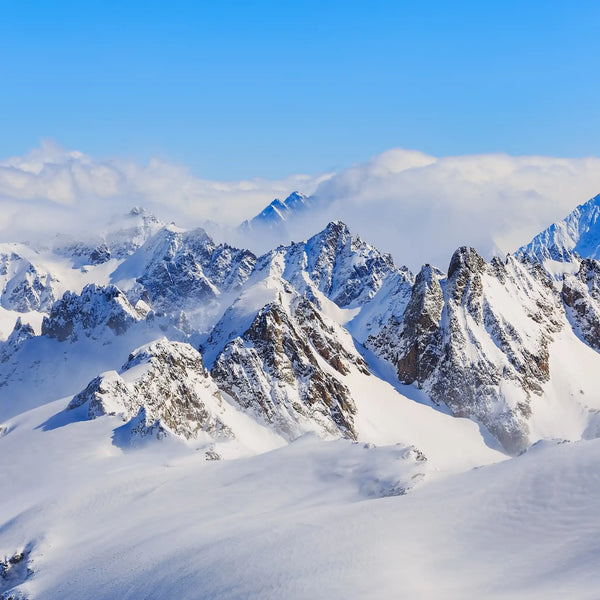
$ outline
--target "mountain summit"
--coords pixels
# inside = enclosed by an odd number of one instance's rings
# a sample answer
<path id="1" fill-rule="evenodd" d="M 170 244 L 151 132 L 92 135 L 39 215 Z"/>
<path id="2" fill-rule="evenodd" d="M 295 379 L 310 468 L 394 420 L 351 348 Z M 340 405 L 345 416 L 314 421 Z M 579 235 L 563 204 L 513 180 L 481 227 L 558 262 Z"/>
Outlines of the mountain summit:
<path id="1" fill-rule="evenodd" d="M 240 226 L 241 231 L 249 231 L 268 228 L 274 228 L 279 226 L 293 216 L 301 213 L 309 207 L 310 201 L 309 197 L 297 191 L 293 191 L 285 200 L 275 199 L 264 209 L 257 215 L 250 220 L 244 221 Z"/>
<path id="2" fill-rule="evenodd" d="M 518 250 L 518 254 L 528 256 L 542 262 L 554 261 L 565 262 L 573 262 L 580 258 L 600 259 L 600 194 L 583 204 L 578 206 L 564 219 L 555 223 L 534 237 L 531 242 Z"/>

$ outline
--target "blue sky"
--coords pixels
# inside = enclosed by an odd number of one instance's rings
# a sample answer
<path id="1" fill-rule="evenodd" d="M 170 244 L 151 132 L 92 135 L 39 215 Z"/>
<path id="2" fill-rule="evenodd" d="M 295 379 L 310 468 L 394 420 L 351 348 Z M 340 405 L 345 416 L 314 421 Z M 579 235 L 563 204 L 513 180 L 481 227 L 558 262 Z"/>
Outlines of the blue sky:
<path id="1" fill-rule="evenodd" d="M 600 35 L 600 3 L 590 1 L 552 2 L 350 2 L 181 2 L 0 0 L 0 158 L 24 153 L 45 138 L 95 156 L 124 156 L 143 161 L 154 155 L 187 165 L 195 175 L 208 178 L 282 177 L 292 173 L 316 173 L 345 167 L 393 147 L 414 148 L 436 156 L 494 152 L 577 157 L 600 154 Z"/>

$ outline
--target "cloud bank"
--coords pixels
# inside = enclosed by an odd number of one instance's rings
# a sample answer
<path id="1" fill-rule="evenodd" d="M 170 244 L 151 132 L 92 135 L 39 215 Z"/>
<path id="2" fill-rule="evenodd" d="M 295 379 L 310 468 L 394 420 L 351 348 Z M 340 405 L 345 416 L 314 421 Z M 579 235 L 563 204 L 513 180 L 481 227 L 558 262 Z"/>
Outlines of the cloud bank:
<path id="1" fill-rule="evenodd" d="M 326 208 L 323 216 L 327 218 L 343 218 L 351 228 L 368 240 L 376 240 L 379 247 L 392 253 L 397 263 L 403 263 L 415 269 L 426 261 L 445 269 L 453 251 L 461 245 L 472 245 L 488 259 L 495 254 L 503 255 L 515 250 L 552 223 L 563 218 L 577 206 L 600 192 L 600 158 L 569 159 L 537 156 L 511 156 L 503 154 L 456 156 L 438 158 L 415 152 L 396 149 L 384 153 L 363 164 L 356 165 L 321 183 L 315 194 Z"/>
<path id="2" fill-rule="evenodd" d="M 154 158 L 144 165 L 131 160 L 119 158 L 98 160 L 77 151 L 67 151 L 48 140 L 27 154 L 0 161 L 0 239 L 15 241 L 55 232 L 77 232 L 100 227 L 114 215 L 126 212 L 136 205 L 141 205 L 166 221 L 174 221 L 185 228 L 213 222 L 225 227 L 237 225 L 240 221 L 255 214 L 275 197 L 287 195 L 296 189 L 306 189 L 311 194 L 320 183 L 330 175 L 311 176 L 295 175 L 279 180 L 254 179 L 237 181 L 212 181 L 196 177 L 185 167 Z"/>
<path id="3" fill-rule="evenodd" d="M 0 240 L 13 240 L 102 226 L 113 214 L 125 212 L 135 205 L 142 205 L 164 219 L 189 227 L 213 222 L 220 233 L 257 213 L 276 196 L 282 198 L 295 189 L 315 196 L 319 209 L 289 227 L 287 234 L 297 240 L 310 236 L 332 219 L 343 219 L 356 233 L 394 256 L 396 262 L 416 269 L 425 261 L 445 268 L 453 251 L 460 245 L 472 245 L 487 257 L 512 251 L 553 222 L 566 216 L 574 207 L 600 192 L 600 158 L 568 159 L 538 156 L 474 155 L 437 158 L 419 152 L 395 149 L 336 173 L 316 176 L 295 175 L 279 180 L 211 181 L 195 177 L 187 168 L 154 158 L 146 164 L 119 158 L 101 160 L 45 142 L 26 155 L 0 161 Z M 256 251 L 262 250 L 260 241 L 254 240 Z"/>

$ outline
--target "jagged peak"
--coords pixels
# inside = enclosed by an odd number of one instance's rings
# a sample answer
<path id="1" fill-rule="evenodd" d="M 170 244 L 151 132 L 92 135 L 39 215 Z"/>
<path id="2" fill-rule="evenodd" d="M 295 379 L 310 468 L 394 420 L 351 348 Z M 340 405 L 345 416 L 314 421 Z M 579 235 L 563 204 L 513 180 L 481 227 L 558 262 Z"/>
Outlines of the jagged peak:
<path id="1" fill-rule="evenodd" d="M 125 428 L 129 433 L 128 443 L 139 437 L 163 437 L 168 433 L 187 439 L 197 438 L 202 431 L 214 438 L 233 438 L 233 432 L 222 422 L 223 408 L 220 392 L 204 368 L 200 353 L 188 344 L 162 338 L 134 350 L 119 372 L 111 371 L 102 374 L 91 381 L 85 389 L 73 397 L 67 408 L 74 409 L 87 404 L 87 414 L 90 419 L 105 415 L 119 414 L 129 425 Z"/>
<path id="2" fill-rule="evenodd" d="M 114 284 L 102 285 L 92 283 L 85 286 L 80 294 L 69 291 L 65 292 L 62 297 L 53 304 L 48 317 L 44 317 L 42 324 L 42 334 L 64 341 L 69 338 L 73 341 L 77 339 L 79 331 L 89 337 L 96 328 L 100 333 L 105 326 L 115 334 L 121 335 L 135 322 L 145 319 L 146 312 L 131 305 L 127 297 L 121 289 Z"/>
<path id="3" fill-rule="evenodd" d="M 142 206 L 134 206 L 125 216 L 133 219 L 137 218 L 141 218 L 142 222 L 150 224 L 159 224 L 163 222 L 152 212 Z"/>
<path id="4" fill-rule="evenodd" d="M 518 249 L 516 253 L 520 256 L 530 256 L 540 261 L 556 261 L 564 263 L 576 262 L 580 258 L 600 258 L 600 193 L 579 205 L 563 219 L 554 223 L 538 234 L 526 245 Z"/>
<path id="5" fill-rule="evenodd" d="M 326 232 L 331 232 L 349 235 L 351 234 L 349 227 L 341 220 L 335 220 L 330 222 L 329 222 L 323 231 Z"/>
<path id="6" fill-rule="evenodd" d="M 336 246 L 339 244 L 340 240 L 345 241 L 352 238 L 352 235 L 348 226 L 340 220 L 336 220 L 328 223 L 325 228 L 310 238 L 306 243 L 307 248 L 327 245 L 332 246 Z"/>
<path id="7" fill-rule="evenodd" d="M 135 206 L 128 212 L 129 216 L 135 216 L 144 215 L 148 214 L 148 213 L 144 207 L 139 206 Z"/>
<path id="8" fill-rule="evenodd" d="M 285 201 L 287 204 L 291 201 L 300 200 L 304 200 L 308 198 L 308 196 L 296 190 L 289 194 Z"/>
<path id="9" fill-rule="evenodd" d="M 462 246 L 455 251 L 450 261 L 447 276 L 449 280 L 457 271 L 466 269 L 473 273 L 480 273 L 486 264 L 485 261 L 473 247 Z"/>
<path id="10" fill-rule="evenodd" d="M 250 220 L 245 220 L 239 227 L 245 231 L 250 231 L 256 226 L 269 228 L 279 226 L 295 213 L 304 210 L 307 206 L 307 201 L 309 197 L 297 191 L 294 191 L 283 200 L 276 198 L 269 203 L 266 207 Z"/>
<path id="11" fill-rule="evenodd" d="M 263 217 L 270 216 L 273 211 L 277 211 L 280 217 L 281 216 L 281 212 L 285 207 L 284 202 L 277 198 L 276 198 L 271 202 L 260 212 L 258 216 Z"/>
<path id="12" fill-rule="evenodd" d="M 417 281 L 423 281 L 430 282 L 435 279 L 439 279 L 445 277 L 444 272 L 432 265 L 426 262 L 421 268 L 415 278 L 415 285 Z M 409 272 L 407 268 L 403 267 L 400 271 L 404 273 Z"/>
<path id="13" fill-rule="evenodd" d="M 25 321 L 19 316 L 16 322 L 10 335 L 6 340 L 8 345 L 17 345 L 26 339 L 31 338 L 35 336 L 35 331 L 31 324 Z"/>
<path id="14" fill-rule="evenodd" d="M 284 204 L 289 211 L 297 211 L 302 210 L 306 208 L 309 201 L 310 200 L 308 196 L 297 191 L 294 191 L 285 199 Z"/>
<path id="15" fill-rule="evenodd" d="M 157 224 L 162 223 L 155 214 L 151 212 L 144 207 L 139 205 L 135 205 L 128 212 L 115 215 L 109 220 L 109 229 L 120 226 L 131 227 L 131 222 L 140 221 L 145 224 Z"/>

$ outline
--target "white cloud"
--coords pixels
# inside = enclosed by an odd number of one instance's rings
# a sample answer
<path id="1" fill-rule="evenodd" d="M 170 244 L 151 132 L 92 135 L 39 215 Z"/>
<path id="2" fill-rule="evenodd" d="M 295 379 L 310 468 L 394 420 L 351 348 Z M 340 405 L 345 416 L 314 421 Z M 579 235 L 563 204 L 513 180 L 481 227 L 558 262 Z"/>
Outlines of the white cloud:
<path id="1" fill-rule="evenodd" d="M 461 245 L 472 245 L 488 258 L 497 253 L 502 254 L 513 251 L 551 223 L 564 217 L 578 205 L 600 192 L 600 158 L 569 159 L 535 156 L 512 157 L 504 154 L 460 156 L 438 158 L 401 150 L 390 150 L 364 164 L 356 165 L 335 175 L 317 188 L 315 194 L 325 207 L 321 221 L 339 217 L 367 240 L 392 253 L 397 263 L 405 263 L 414 269 L 426 261 L 445 268 L 453 251 Z"/>
<path id="2" fill-rule="evenodd" d="M 344 219 L 354 232 L 393 255 L 397 263 L 416 268 L 426 261 L 445 268 L 453 251 L 460 245 L 473 245 L 487 257 L 514 250 L 552 222 L 564 217 L 576 206 L 600 191 L 600 158 L 566 159 L 538 156 L 478 155 L 437 158 L 413 151 L 394 149 L 335 174 L 316 176 L 297 175 L 279 180 L 256 179 L 226 182 L 198 179 L 185 167 L 154 159 L 144 165 L 125 159 L 98 160 L 46 142 L 26 155 L 0 161 L 0 234 L 4 240 L 30 237 L 37 231 L 62 231 L 85 224 L 103 224 L 111 215 L 141 204 L 165 220 L 173 220 L 186 227 L 212 221 L 227 228 L 257 213 L 276 196 L 282 198 L 295 189 L 317 196 L 322 209 L 294 226 L 289 233 L 295 240 L 312 235 L 332 219 Z"/>
<path id="3" fill-rule="evenodd" d="M 79 152 L 66 151 L 53 143 L 47 141 L 24 156 L 13 157 L 0 162 L 0 234 L 4 240 L 34 236 L 40 231 L 61 231 L 87 227 L 91 223 L 102 223 L 115 213 L 125 212 L 135 205 L 142 205 L 166 220 L 174 220 L 184 226 L 194 226 L 210 220 L 225 226 L 237 225 L 241 220 L 253 216 L 275 197 L 284 197 L 296 188 L 312 192 L 328 175 L 317 176 L 295 175 L 279 180 L 254 179 L 238 181 L 213 181 L 197 178 L 185 167 L 154 159 L 143 165 L 132 160 L 116 159 L 97 160 Z"/>

